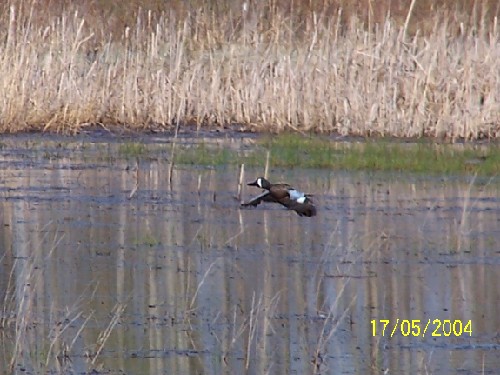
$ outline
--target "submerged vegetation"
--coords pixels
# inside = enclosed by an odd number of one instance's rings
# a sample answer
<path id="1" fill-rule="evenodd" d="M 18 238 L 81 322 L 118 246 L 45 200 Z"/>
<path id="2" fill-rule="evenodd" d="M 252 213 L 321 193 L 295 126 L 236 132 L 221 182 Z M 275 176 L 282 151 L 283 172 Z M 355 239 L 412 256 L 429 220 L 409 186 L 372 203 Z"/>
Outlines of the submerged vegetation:
<path id="1" fill-rule="evenodd" d="M 0 133 L 36 130 L 75 133 L 90 125 L 117 125 L 138 130 L 164 130 L 190 124 L 200 127 L 236 124 L 241 128 L 265 132 L 306 131 L 346 135 L 444 138 L 455 139 L 498 138 L 500 125 L 500 32 L 498 26 L 499 3 L 495 0 L 423 1 L 322 1 L 293 2 L 274 0 L 258 2 L 236 1 L 98 1 L 78 2 L 59 0 L 48 2 L 9 0 L 0 7 Z"/>
<path id="2" fill-rule="evenodd" d="M 286 134 L 260 141 L 252 151 L 244 152 L 232 150 L 219 146 L 201 144 L 195 147 L 179 149 L 175 157 L 175 162 L 179 164 L 215 165 L 230 164 L 236 165 L 243 163 L 250 166 L 264 166 L 269 157 L 269 166 L 274 167 L 292 168 L 296 167 L 307 168 L 324 168 L 340 170 L 398 171 L 437 174 L 476 174 L 486 176 L 494 176 L 500 174 L 500 147 L 496 145 L 482 146 L 476 145 L 438 144 L 426 142 L 411 143 L 383 141 L 351 142 L 333 142 L 323 137 L 302 137 L 292 134 Z"/>
<path id="3" fill-rule="evenodd" d="M 374 139 L 350 138 L 344 141 L 327 136 L 316 135 L 304 136 L 293 133 L 284 133 L 277 136 L 264 135 L 255 137 L 217 138 L 190 137 L 186 139 L 162 137 L 123 140 L 89 139 L 82 137 L 68 137 L 63 140 L 51 137 L 26 138 L 24 142 L 17 137 L 5 137 L 5 149 L 9 150 L 15 147 L 18 152 L 24 148 L 37 153 L 46 159 L 56 160 L 71 157 L 74 151 L 84 151 L 84 158 L 87 163 L 97 165 L 101 162 L 120 161 L 133 162 L 146 161 L 156 161 L 170 164 L 171 168 L 181 165 L 192 165 L 206 167 L 238 166 L 242 164 L 253 167 L 332 169 L 331 170 L 411 172 L 436 175 L 443 174 L 455 174 L 489 176 L 500 176 L 500 144 L 491 142 L 485 143 L 439 143 L 422 140 L 417 142 Z"/>
<path id="4" fill-rule="evenodd" d="M 118 150 L 120 155 L 126 158 L 140 157 L 141 156 L 147 153 L 148 153 L 146 145 L 142 143 L 132 142 L 128 142 L 120 145 Z"/>

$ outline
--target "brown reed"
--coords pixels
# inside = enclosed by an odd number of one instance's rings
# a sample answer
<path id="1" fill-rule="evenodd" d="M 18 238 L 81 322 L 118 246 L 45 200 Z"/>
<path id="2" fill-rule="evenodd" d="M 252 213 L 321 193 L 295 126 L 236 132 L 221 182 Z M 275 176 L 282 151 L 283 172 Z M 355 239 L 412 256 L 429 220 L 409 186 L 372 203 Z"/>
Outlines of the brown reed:
<path id="1" fill-rule="evenodd" d="M 295 7 L 271 0 L 261 3 L 199 2 L 189 8 L 174 1 L 168 12 L 155 1 L 147 2 L 150 10 L 137 10 L 124 24 L 123 29 L 100 27 L 91 16 L 72 2 L 63 2 L 62 11 L 41 13 L 39 2 L 10 2 L 1 15 L 0 46 L 0 133 L 37 130 L 74 133 L 87 126 L 121 126 L 138 130 L 178 129 L 188 123 L 197 127 L 238 124 L 240 128 L 271 132 L 292 131 L 371 136 L 418 137 L 426 136 L 452 139 L 496 138 L 500 133 L 500 34 L 496 15 L 499 10 L 475 2 L 468 15 L 462 7 L 436 9 L 429 5 L 430 12 L 423 18 L 420 1 L 411 1 L 403 11 L 381 14 L 375 11 L 373 1 L 368 1 L 368 11 L 363 13 L 339 2 L 300 2 Z M 111 19 L 125 13 L 123 7 L 103 13 Z"/>

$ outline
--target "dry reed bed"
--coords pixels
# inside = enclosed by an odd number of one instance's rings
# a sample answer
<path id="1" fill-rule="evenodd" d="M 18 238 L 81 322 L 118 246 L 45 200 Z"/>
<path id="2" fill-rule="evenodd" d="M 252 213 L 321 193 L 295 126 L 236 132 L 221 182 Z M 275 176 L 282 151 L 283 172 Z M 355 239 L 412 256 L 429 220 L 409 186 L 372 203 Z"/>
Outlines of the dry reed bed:
<path id="1" fill-rule="evenodd" d="M 435 14 L 428 21 L 434 29 L 427 35 L 407 31 L 408 22 L 398 27 L 388 15 L 384 23 L 367 26 L 353 16 L 347 24 L 340 22 L 342 15 L 312 12 L 300 19 L 279 12 L 247 11 L 237 17 L 231 14 L 214 14 L 200 9 L 181 19 L 172 14 L 139 14 L 135 24 L 124 30 L 120 38 L 99 39 L 79 14 L 66 12 L 42 26 L 12 6 L 5 27 L 0 32 L 0 79 L 0 132 L 13 132 L 37 129 L 73 133 L 90 124 L 118 124 L 137 129 L 165 128 L 186 123 L 201 125 L 239 124 L 260 131 L 290 130 L 340 133 L 344 135 L 378 135 L 402 137 L 422 136 L 473 139 L 500 136 L 500 40 L 497 20 L 479 22 L 477 27 L 466 27 L 453 21 L 460 15 L 446 16 Z"/>

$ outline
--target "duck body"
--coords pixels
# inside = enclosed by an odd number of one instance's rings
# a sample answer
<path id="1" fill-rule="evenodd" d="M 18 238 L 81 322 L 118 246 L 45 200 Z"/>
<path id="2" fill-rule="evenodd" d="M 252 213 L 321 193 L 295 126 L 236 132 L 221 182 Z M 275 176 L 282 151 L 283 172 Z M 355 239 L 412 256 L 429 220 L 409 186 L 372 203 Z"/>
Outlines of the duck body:
<path id="1" fill-rule="evenodd" d="M 288 184 L 282 183 L 273 184 L 264 178 L 260 177 L 254 181 L 246 185 L 259 187 L 265 190 L 263 193 L 252 199 L 248 202 L 242 204 L 243 207 L 251 206 L 255 207 L 262 202 L 266 202 L 279 203 L 288 209 L 293 210 L 300 216 L 312 217 L 316 215 L 316 209 L 309 195 L 295 189 Z"/>

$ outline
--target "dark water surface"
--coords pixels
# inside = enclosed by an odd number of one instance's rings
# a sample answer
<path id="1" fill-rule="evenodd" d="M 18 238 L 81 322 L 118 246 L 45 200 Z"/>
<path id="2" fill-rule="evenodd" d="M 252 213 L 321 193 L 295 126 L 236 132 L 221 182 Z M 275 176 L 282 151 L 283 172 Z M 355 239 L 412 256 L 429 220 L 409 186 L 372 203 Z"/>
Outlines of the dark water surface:
<path id="1" fill-rule="evenodd" d="M 315 195 L 319 216 L 305 219 L 272 204 L 242 211 L 236 199 L 238 170 L 231 167 L 202 168 L 191 166 L 175 166 L 170 183 L 168 158 L 124 158 L 120 142 L 68 141 L 43 141 L 13 138 L 1 143 L 0 164 L 0 373 L 194 374 L 499 374 L 500 322 L 500 215 L 499 180 L 295 169 L 270 171 L 270 179 L 289 182 Z M 260 169 L 246 170 L 246 181 L 264 173 Z M 245 198 L 260 191 L 246 187 Z M 389 321 L 384 333 L 382 320 Z"/>

